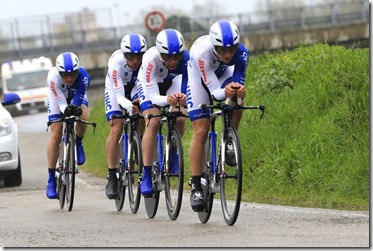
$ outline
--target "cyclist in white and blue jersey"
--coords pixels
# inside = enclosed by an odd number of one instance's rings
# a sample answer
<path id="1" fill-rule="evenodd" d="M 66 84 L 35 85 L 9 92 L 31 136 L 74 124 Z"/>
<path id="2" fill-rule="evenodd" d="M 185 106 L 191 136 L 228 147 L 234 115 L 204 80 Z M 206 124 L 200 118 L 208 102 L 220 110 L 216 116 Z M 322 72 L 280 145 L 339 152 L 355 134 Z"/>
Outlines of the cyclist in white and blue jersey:
<path id="1" fill-rule="evenodd" d="M 144 54 L 142 65 L 139 72 L 137 84 L 141 108 L 147 126 L 142 139 L 143 169 L 143 178 L 140 184 L 140 191 L 145 197 L 154 193 L 151 180 L 151 168 L 154 156 L 156 144 L 156 136 L 158 131 L 160 120 L 159 118 L 154 118 L 149 121 L 146 117 L 149 114 L 157 114 L 161 111 L 153 105 L 162 106 L 170 105 L 174 106 L 178 105 L 185 106 L 186 101 L 187 67 L 187 63 L 189 59 L 189 53 L 185 48 L 185 43 L 183 37 L 179 31 L 172 29 L 167 29 L 160 31 L 156 38 L 156 46 L 151 48 Z M 182 136 L 185 129 L 185 118 L 179 117 L 177 120 L 176 127 L 179 131 Z M 171 167 L 171 172 L 177 172 L 176 168 Z M 176 159 L 173 163 L 177 163 Z"/>
<path id="2" fill-rule="evenodd" d="M 134 103 L 138 101 L 137 85 L 134 83 L 136 82 L 143 55 L 147 49 L 147 44 L 145 39 L 142 35 L 135 33 L 131 33 L 124 36 L 121 41 L 120 48 L 113 53 L 109 59 L 108 64 L 108 70 L 105 82 L 105 107 L 106 117 L 109 125 L 110 131 L 106 141 L 106 154 L 108 169 L 108 183 L 106 187 L 106 196 L 110 199 L 114 199 L 118 197 L 117 184 L 116 167 L 119 151 L 119 140 L 121 136 L 124 121 L 120 119 L 111 120 L 110 115 L 123 115 L 122 108 L 127 110 L 130 114 L 134 114 L 140 112 Z M 140 120 L 138 126 L 141 135 L 145 126 L 144 120 Z"/>
<path id="3" fill-rule="evenodd" d="M 215 23 L 211 26 L 209 34 L 201 37 L 195 41 L 190 50 L 190 60 L 188 66 L 188 76 L 187 99 L 188 114 L 192 123 L 193 135 L 190 151 L 190 167 L 192 178 L 192 190 L 190 200 L 193 211 L 202 211 L 205 207 L 201 185 L 202 165 L 204 158 L 204 147 L 207 139 L 209 128 L 209 120 L 211 112 L 208 108 L 202 109 L 198 106 L 201 104 L 211 104 L 215 100 L 223 100 L 229 97 L 237 101 L 236 97 L 244 98 L 246 94 L 245 81 L 245 74 L 249 59 L 249 52 L 240 41 L 240 35 L 238 29 L 234 23 L 226 20 L 222 20 Z M 242 116 L 243 110 L 235 110 L 232 117 L 232 126 L 237 129 Z M 226 160 L 227 163 L 233 165 L 234 158 L 229 151 Z"/>
<path id="4" fill-rule="evenodd" d="M 74 115 L 79 117 L 83 120 L 87 120 L 88 114 L 88 107 L 87 90 L 90 84 L 90 77 L 87 71 L 84 67 L 80 66 L 80 62 L 78 58 L 74 53 L 68 52 L 63 52 L 56 59 L 56 66 L 49 70 L 47 80 L 49 89 L 48 94 L 47 106 L 48 120 L 53 121 L 60 119 L 64 115 L 69 116 Z M 62 133 L 62 122 L 60 123 L 54 123 L 50 125 L 51 133 L 47 149 L 48 167 L 48 181 L 46 191 L 47 197 L 51 199 L 57 198 L 55 175 L 55 169 L 59 154 L 59 145 L 61 141 Z M 76 125 L 76 137 L 77 159 L 77 164 L 82 165 L 85 161 L 85 155 L 82 140 L 86 131 L 87 125 L 79 122 Z"/>

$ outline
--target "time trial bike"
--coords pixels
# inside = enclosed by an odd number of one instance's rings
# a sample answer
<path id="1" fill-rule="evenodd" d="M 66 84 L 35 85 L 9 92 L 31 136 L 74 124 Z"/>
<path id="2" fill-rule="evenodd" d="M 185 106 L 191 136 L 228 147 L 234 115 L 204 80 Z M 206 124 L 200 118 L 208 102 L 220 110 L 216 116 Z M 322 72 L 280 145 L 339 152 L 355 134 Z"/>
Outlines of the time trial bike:
<path id="1" fill-rule="evenodd" d="M 75 138 L 76 138 L 75 131 L 75 123 L 79 122 L 93 126 L 93 134 L 96 127 L 96 123 L 83 120 L 76 116 L 64 116 L 56 121 L 47 121 L 47 130 L 52 123 L 57 123 L 62 122 L 63 126 L 61 142 L 59 146 L 59 157 L 57 163 L 56 169 L 55 176 L 57 187 L 57 191 L 59 202 L 60 208 L 63 209 L 66 201 L 68 211 L 71 211 L 73 207 L 75 187 L 75 175 L 77 172 L 76 147 Z"/>
<path id="2" fill-rule="evenodd" d="M 158 117 L 161 117 L 159 130 L 156 139 L 156 154 L 154 162 L 152 166 L 152 181 L 155 192 L 153 195 L 144 197 L 144 201 L 148 217 L 153 218 L 156 214 L 158 207 L 160 197 L 160 193 L 163 189 L 165 192 L 166 207 L 170 220 L 176 220 L 180 212 L 182 201 L 184 182 L 184 171 L 183 150 L 181 138 L 179 131 L 176 128 L 176 121 L 178 117 L 187 117 L 189 116 L 183 113 L 183 107 L 176 107 L 171 106 L 167 107 L 157 107 L 162 111 L 158 114 L 148 114 L 147 118 L 150 119 Z M 163 128 L 163 124 L 165 124 L 165 128 Z"/>
<path id="3" fill-rule="evenodd" d="M 204 104 L 199 105 L 202 108 L 210 108 L 212 111 L 210 118 L 210 128 L 205 149 L 205 164 L 203 168 L 203 173 L 201 181 L 206 208 L 197 214 L 202 223 L 206 223 L 209 219 L 211 214 L 213 204 L 214 194 L 220 193 L 220 198 L 224 219 L 227 225 L 234 225 L 238 216 L 240 208 L 242 188 L 242 155 L 239 137 L 235 128 L 231 126 L 231 120 L 233 111 L 239 109 L 259 109 L 262 113 L 260 119 L 264 115 L 265 105 L 251 106 L 244 106 L 240 105 L 242 100 L 238 99 L 236 104 L 232 105 L 229 98 L 224 102 L 218 102 L 212 105 Z M 218 132 L 215 127 L 215 123 L 218 117 L 221 117 L 220 142 L 218 146 Z M 191 180 L 189 180 L 189 185 L 192 185 Z M 213 112 L 216 108 L 218 111 Z"/>
<path id="4" fill-rule="evenodd" d="M 138 127 L 139 120 L 143 118 L 141 114 L 129 114 L 126 109 L 124 115 L 112 115 L 111 118 L 113 123 L 115 119 L 123 119 L 124 121 L 122 135 L 119 142 L 120 150 L 116 168 L 117 174 L 117 181 L 118 195 L 115 201 L 116 207 L 118 211 L 122 210 L 124 204 L 125 198 L 126 187 L 128 187 L 128 193 L 130 209 L 133 214 L 136 214 L 139 208 L 141 198 L 140 187 L 140 183 L 142 172 L 142 160 L 141 137 Z"/>

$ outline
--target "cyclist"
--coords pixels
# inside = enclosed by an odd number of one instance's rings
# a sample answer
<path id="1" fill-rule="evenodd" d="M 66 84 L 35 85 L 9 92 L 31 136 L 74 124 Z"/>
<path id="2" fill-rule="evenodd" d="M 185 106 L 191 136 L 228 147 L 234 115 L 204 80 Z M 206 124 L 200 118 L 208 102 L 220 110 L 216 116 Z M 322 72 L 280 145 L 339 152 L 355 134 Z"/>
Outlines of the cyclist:
<path id="1" fill-rule="evenodd" d="M 118 143 L 122 133 L 123 124 L 123 120 L 119 119 L 112 121 L 110 118 L 111 115 L 122 115 L 122 109 L 126 109 L 131 114 L 139 113 L 138 106 L 134 105 L 135 102 L 139 103 L 138 98 L 136 82 L 139 69 L 142 61 L 142 57 L 147 48 L 147 44 L 145 39 L 142 35 L 135 33 L 131 33 L 124 36 L 121 41 L 120 48 L 112 54 L 108 62 L 108 72 L 105 81 L 105 109 L 107 121 L 109 122 L 110 130 L 106 143 L 106 150 L 108 169 L 108 183 L 106 187 L 106 196 L 110 199 L 114 199 L 118 196 L 117 186 L 116 165 L 119 152 L 119 145 Z M 145 123 L 139 123 L 139 130 L 141 135 L 145 127 Z"/>
<path id="2" fill-rule="evenodd" d="M 202 165 L 204 161 L 204 147 L 208 136 L 209 126 L 210 109 L 202 109 L 198 107 L 201 103 L 210 104 L 215 100 L 223 100 L 227 98 L 239 97 L 242 98 L 246 95 L 245 82 L 245 73 L 249 58 L 249 52 L 240 41 L 240 35 L 238 29 L 234 23 L 226 20 L 222 20 L 215 23 L 211 26 L 209 34 L 201 37 L 195 41 L 190 50 L 190 61 L 188 65 L 188 76 L 187 99 L 188 114 L 192 123 L 193 135 L 190 151 L 190 167 L 192 178 L 192 188 L 190 200 L 193 211 L 202 211 L 205 207 L 201 185 Z M 232 116 L 232 126 L 237 129 L 242 116 L 242 110 L 235 110 Z M 234 154 L 231 158 L 226 154 L 227 164 L 233 165 Z"/>
<path id="3" fill-rule="evenodd" d="M 185 43 L 183 37 L 180 32 L 174 29 L 166 29 L 159 32 L 156 38 L 156 46 L 150 48 L 144 55 L 142 65 L 140 69 L 137 82 L 141 108 L 145 119 L 148 114 L 157 114 L 161 111 L 152 104 L 159 106 L 176 105 L 185 106 L 186 98 L 185 94 L 187 81 L 187 63 L 189 59 L 189 53 L 185 48 Z M 154 118 L 150 120 L 146 119 L 147 126 L 142 139 L 143 167 L 143 178 L 140 184 L 140 191 L 144 196 L 148 196 L 154 193 L 151 177 L 151 168 L 154 156 L 156 144 L 156 136 L 159 128 L 160 118 Z M 185 118 L 179 116 L 176 126 L 182 136 L 185 129 Z M 176 172 L 175 167 L 171 167 L 171 172 Z M 178 162 L 174 156 L 174 163 Z"/>
<path id="4" fill-rule="evenodd" d="M 56 65 L 49 70 L 47 79 L 49 88 L 47 104 L 48 120 L 52 121 L 60 119 L 62 115 L 69 116 L 75 115 L 81 118 L 79 119 L 87 120 L 88 114 L 88 107 L 87 90 L 90 84 L 90 76 L 84 67 L 80 66 L 80 62 L 77 56 L 71 52 L 65 52 L 58 55 L 56 59 Z M 48 168 L 49 177 L 46 190 L 46 194 L 49 199 L 57 198 L 55 176 L 55 168 L 59 153 L 59 145 L 61 141 L 62 133 L 62 122 L 50 124 L 51 134 L 47 148 Z M 86 131 L 87 125 L 78 122 L 76 125 L 76 137 L 77 159 L 77 164 L 82 165 L 85 161 L 85 155 L 82 140 Z"/>

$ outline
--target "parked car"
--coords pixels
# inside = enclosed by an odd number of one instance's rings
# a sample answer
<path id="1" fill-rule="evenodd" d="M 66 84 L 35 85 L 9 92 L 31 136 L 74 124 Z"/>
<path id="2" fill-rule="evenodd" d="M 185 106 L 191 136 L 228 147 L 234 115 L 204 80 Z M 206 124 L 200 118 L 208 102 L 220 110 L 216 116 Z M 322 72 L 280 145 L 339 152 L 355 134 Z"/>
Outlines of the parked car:
<path id="1" fill-rule="evenodd" d="M 20 186 L 22 182 L 21 165 L 19 148 L 18 133 L 18 128 L 11 115 L 4 107 L 5 106 L 15 104 L 20 102 L 20 98 L 18 94 L 14 93 L 6 93 L 3 97 L 0 107 L 0 179 L 2 178 L 4 181 L 4 186 Z"/>

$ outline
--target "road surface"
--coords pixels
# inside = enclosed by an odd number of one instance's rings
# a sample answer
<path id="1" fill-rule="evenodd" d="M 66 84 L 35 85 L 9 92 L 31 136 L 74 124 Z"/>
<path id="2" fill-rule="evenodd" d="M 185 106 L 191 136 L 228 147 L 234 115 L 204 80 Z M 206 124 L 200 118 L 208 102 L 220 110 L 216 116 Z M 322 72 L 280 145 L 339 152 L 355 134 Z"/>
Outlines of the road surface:
<path id="1" fill-rule="evenodd" d="M 171 221 L 168 217 L 164 201 L 164 193 L 162 193 L 157 215 L 152 219 L 148 219 L 142 199 L 138 214 L 131 214 L 127 198 L 123 210 L 118 212 L 113 201 L 106 198 L 105 193 L 106 180 L 92 176 L 84 172 L 78 173 L 74 206 L 71 212 L 59 208 L 58 200 L 49 200 L 45 195 L 45 187 L 47 178 L 46 149 L 49 132 L 45 132 L 46 126 L 46 113 L 15 117 L 19 126 L 23 181 L 21 187 L 0 188 L 0 247 L 162 247 L 326 247 L 370 247 L 369 212 L 358 212 L 291 207 L 251 203 L 242 203 L 238 220 L 234 226 L 227 226 L 224 221 L 219 200 L 215 200 L 210 220 L 205 224 L 200 223 L 196 213 L 191 210 L 189 200 L 190 190 L 185 191 L 181 212 L 177 220 Z"/>

